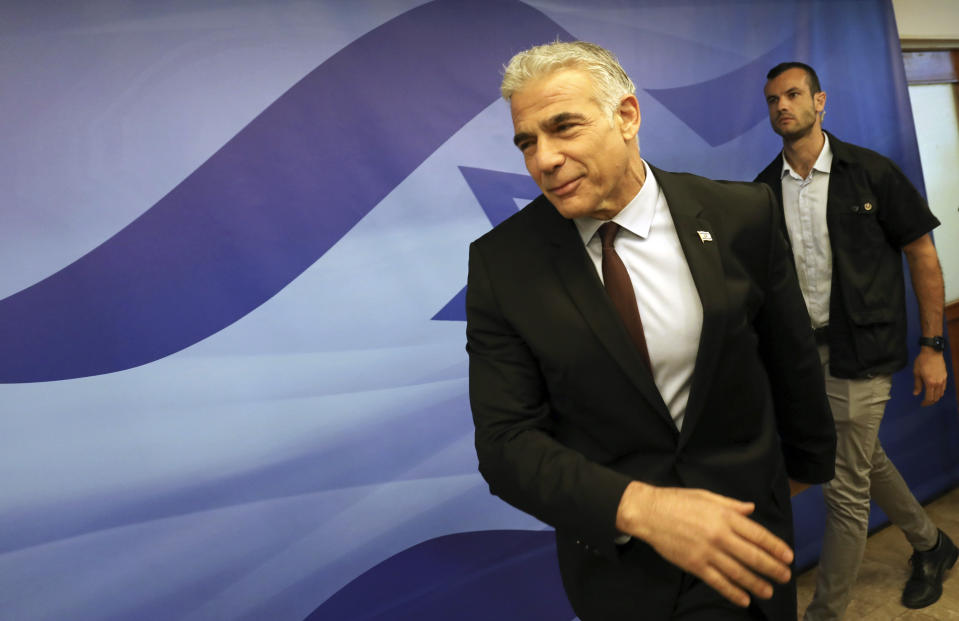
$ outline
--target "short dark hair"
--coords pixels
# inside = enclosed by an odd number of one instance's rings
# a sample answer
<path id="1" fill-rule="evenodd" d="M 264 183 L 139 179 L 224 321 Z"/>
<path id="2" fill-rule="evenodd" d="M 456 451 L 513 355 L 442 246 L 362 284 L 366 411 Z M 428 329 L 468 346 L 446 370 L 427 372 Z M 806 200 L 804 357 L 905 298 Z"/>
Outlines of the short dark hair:
<path id="1" fill-rule="evenodd" d="M 821 88 L 818 76 L 812 67 L 804 63 L 795 61 L 781 63 L 770 69 L 766 76 L 767 80 L 773 79 L 788 70 L 796 68 L 801 69 L 806 73 L 807 78 L 812 94 L 820 92 Z"/>

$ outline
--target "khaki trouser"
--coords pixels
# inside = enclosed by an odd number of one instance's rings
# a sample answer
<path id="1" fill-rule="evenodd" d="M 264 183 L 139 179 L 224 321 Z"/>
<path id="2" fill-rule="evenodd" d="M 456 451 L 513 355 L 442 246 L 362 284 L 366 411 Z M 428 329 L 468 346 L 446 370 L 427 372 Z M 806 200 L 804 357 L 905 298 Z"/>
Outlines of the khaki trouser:
<path id="1" fill-rule="evenodd" d="M 850 600 L 852 588 L 857 576 L 866 543 L 871 498 L 881 508 L 895 525 L 901 528 L 910 544 L 920 550 L 930 549 L 937 544 L 938 529 L 915 498 L 879 443 L 878 431 L 891 390 L 891 375 L 879 375 L 872 378 L 853 380 L 834 378 L 828 372 L 828 346 L 821 345 L 819 351 L 826 379 L 827 393 L 837 429 L 837 450 L 835 479 L 822 486 L 827 509 L 826 526 L 814 597 L 804 616 L 805 621 L 821 621 L 841 619 Z"/>

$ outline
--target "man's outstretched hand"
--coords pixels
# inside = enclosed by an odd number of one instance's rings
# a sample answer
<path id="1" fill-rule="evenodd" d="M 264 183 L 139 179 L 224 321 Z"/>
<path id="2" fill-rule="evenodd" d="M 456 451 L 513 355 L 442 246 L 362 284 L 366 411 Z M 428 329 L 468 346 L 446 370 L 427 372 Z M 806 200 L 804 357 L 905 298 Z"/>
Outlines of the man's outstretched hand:
<path id="1" fill-rule="evenodd" d="M 747 516 L 754 511 L 754 504 L 740 501 L 703 490 L 659 487 L 633 481 L 624 491 L 617 513 L 616 526 L 620 531 L 646 541 L 664 558 L 686 571 L 698 577 L 736 605 L 747 607 L 750 601 L 749 593 L 763 599 L 771 598 L 773 591 L 769 578 L 783 584 L 789 581 L 791 573 L 789 566 L 793 559 L 793 552 L 787 544 Z"/>

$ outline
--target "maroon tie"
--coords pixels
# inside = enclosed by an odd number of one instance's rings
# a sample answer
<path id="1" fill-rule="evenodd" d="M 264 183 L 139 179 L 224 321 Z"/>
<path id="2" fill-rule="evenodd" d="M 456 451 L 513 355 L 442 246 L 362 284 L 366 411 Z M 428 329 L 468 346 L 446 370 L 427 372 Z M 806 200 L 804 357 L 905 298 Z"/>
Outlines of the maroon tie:
<path id="1" fill-rule="evenodd" d="M 613 242 L 620 228 L 619 224 L 608 222 L 599 227 L 599 234 L 602 241 L 602 271 L 605 287 L 610 298 L 619 313 L 632 340 L 650 369 L 651 365 L 641 320 L 633 287 L 625 265 L 613 247 Z"/>

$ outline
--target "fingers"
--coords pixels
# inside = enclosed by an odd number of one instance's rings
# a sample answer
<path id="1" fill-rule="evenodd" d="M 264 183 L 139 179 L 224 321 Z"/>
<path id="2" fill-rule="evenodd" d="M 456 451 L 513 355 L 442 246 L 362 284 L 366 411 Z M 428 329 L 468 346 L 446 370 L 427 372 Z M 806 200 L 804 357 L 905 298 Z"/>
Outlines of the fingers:
<path id="1" fill-rule="evenodd" d="M 708 585 L 715 590 L 721 595 L 734 604 L 744 608 L 748 606 L 750 602 L 749 594 L 730 580 L 725 573 L 709 566 L 699 577 Z"/>
<path id="2" fill-rule="evenodd" d="M 751 594 L 762 599 L 769 599 L 773 594 L 773 586 L 763 575 L 768 576 L 781 583 L 788 582 L 791 573 L 787 565 L 746 539 L 735 539 L 722 544 L 728 546 L 728 550 L 718 549 L 703 557 L 704 566 L 700 568 L 693 566 L 690 570 L 731 602 L 742 607 L 748 606 Z M 749 528 L 747 536 L 763 540 L 762 544 L 776 550 L 775 554 L 791 557 L 791 552 L 783 542 L 757 525 L 758 531 L 754 532 Z"/>
<path id="3" fill-rule="evenodd" d="M 930 404 L 938 402 L 944 394 L 946 386 L 946 381 L 944 375 L 941 379 L 928 382 L 927 385 L 926 398 L 932 402 Z M 930 390 L 932 394 L 930 396 Z"/>
<path id="4" fill-rule="evenodd" d="M 945 381 L 941 382 L 930 380 L 925 382 L 925 394 L 921 405 L 926 406 L 934 404 L 942 398 L 945 390 Z M 921 385 L 921 380 L 917 380 Z"/>
<path id="5" fill-rule="evenodd" d="M 617 528 L 648 543 L 664 558 L 701 579 L 736 605 L 747 606 L 751 596 L 770 598 L 773 591 L 772 581 L 787 583 L 792 575 L 789 566 L 793 559 L 793 552 L 786 543 L 748 516 L 756 509 L 754 503 L 740 501 L 700 489 L 664 488 L 632 482 L 623 496 L 617 514 Z"/>
<path id="6" fill-rule="evenodd" d="M 789 566 L 793 559 L 793 551 L 785 542 L 757 523 L 747 519 L 733 524 L 734 532 L 740 537 L 733 540 L 735 556 L 753 569 L 782 583 L 788 582 L 791 574 Z"/>
<path id="7" fill-rule="evenodd" d="M 931 388 L 927 388 L 924 399 L 921 404 L 923 406 L 927 406 L 932 405 L 938 402 L 941 398 L 944 392 L 943 390 L 939 390 Z"/>
<path id="8" fill-rule="evenodd" d="M 730 557 L 725 557 L 717 560 L 717 581 L 721 587 L 716 589 L 733 602 L 742 606 L 748 606 L 750 600 L 748 592 L 762 599 L 770 599 L 773 594 L 773 587 L 769 582 Z"/>
<path id="9" fill-rule="evenodd" d="M 731 531 L 730 536 L 713 536 L 713 549 L 705 556 L 708 565 L 698 576 L 736 605 L 748 606 L 751 594 L 762 599 L 769 599 L 773 593 L 773 587 L 768 578 L 780 583 L 787 583 L 791 577 L 790 563 L 793 559 L 793 552 L 785 542 L 757 523 L 741 515 L 731 515 L 728 522 Z"/>
<path id="10" fill-rule="evenodd" d="M 789 565 L 794 557 L 792 551 L 785 542 L 747 516 L 755 510 L 754 503 L 740 501 L 703 490 L 671 488 L 649 488 L 654 500 L 645 504 L 643 516 L 649 520 L 643 528 L 637 528 L 632 534 L 646 540 L 665 558 L 701 579 L 736 605 L 747 606 L 751 595 L 761 598 L 771 597 L 773 590 L 771 581 L 787 583 L 791 576 Z"/>
<path id="11" fill-rule="evenodd" d="M 918 396 L 925 387 L 925 394 L 921 406 L 933 405 L 941 399 L 945 391 L 947 375 L 943 355 L 936 353 L 929 353 L 922 350 L 917 357 L 913 366 L 914 382 L 913 394 Z"/>
<path id="12" fill-rule="evenodd" d="M 703 490 L 695 490 L 709 496 L 709 500 L 745 516 L 751 514 L 755 509 L 755 503 L 740 501 L 730 497 L 724 496 Z"/>

